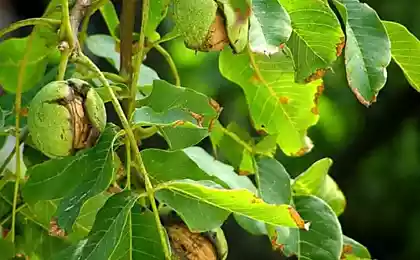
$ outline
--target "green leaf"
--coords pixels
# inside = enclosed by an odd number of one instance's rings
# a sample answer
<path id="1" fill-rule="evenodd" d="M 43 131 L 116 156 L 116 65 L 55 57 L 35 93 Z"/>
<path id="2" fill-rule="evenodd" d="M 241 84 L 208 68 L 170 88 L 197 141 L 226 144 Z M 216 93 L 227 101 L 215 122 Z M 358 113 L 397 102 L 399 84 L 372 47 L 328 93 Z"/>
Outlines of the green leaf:
<path id="1" fill-rule="evenodd" d="M 260 195 L 265 202 L 272 204 L 290 204 L 292 199 L 292 193 L 290 185 L 290 177 L 286 170 L 281 163 L 276 160 L 272 158 L 262 157 L 257 159 L 258 171 L 257 186 L 258 186 Z"/>
<path id="2" fill-rule="evenodd" d="M 188 156 L 191 159 L 205 172 L 210 176 L 214 176 L 226 183 L 229 188 L 233 189 L 244 188 L 255 194 L 257 193 L 257 189 L 248 177 L 244 176 L 239 176 L 234 170 L 232 166 L 223 163 L 218 161 L 204 150 L 200 147 L 190 147 L 183 150 Z M 264 223 L 250 219 L 244 216 L 233 213 L 234 217 L 237 222 L 242 227 L 249 232 L 256 235 L 260 235 L 265 234 L 265 228 Z M 196 210 L 192 209 L 192 217 Z M 213 225 L 216 226 L 220 225 L 220 222 Z M 204 231 L 208 228 L 203 228 Z M 224 216 L 222 213 L 219 215 Z M 210 206 L 210 210 L 212 209 Z"/>
<path id="3" fill-rule="evenodd" d="M 144 164 L 153 184 L 159 184 L 165 182 L 182 179 L 203 180 L 213 179 L 216 180 L 216 178 L 212 178 L 199 167 L 193 160 L 188 157 L 186 153 L 180 150 L 176 151 L 168 151 L 152 148 L 150 149 L 145 149 L 141 151 L 141 154 Z"/>
<path id="4" fill-rule="evenodd" d="M 335 260 L 340 259 L 343 242 L 343 240 L 340 223 L 331 208 L 319 198 L 312 196 L 298 196 L 294 198 L 296 209 L 304 220 L 309 222 L 309 230 L 288 229 L 289 232 L 292 231 L 292 233 L 287 234 L 279 232 L 278 228 L 277 242 L 277 246 L 283 249 L 288 256 L 292 254 L 297 255 L 298 259 L 319 260 Z"/>
<path id="5" fill-rule="evenodd" d="M 160 131 L 163 136 L 172 150 L 180 149 L 191 146 L 199 142 L 207 136 L 212 123 L 218 116 L 219 111 L 214 107 L 214 101 L 206 96 L 194 90 L 175 86 L 165 81 L 159 80 L 153 81 L 153 89 L 150 95 L 145 99 L 140 102 L 150 108 L 136 109 L 133 119 L 135 123 L 145 123 L 145 121 L 149 121 L 148 123 L 162 126 Z M 185 127 L 178 126 L 184 122 L 186 123 Z M 199 127 L 191 128 L 194 124 Z M 170 126 L 163 126 L 168 123 Z"/>
<path id="6" fill-rule="evenodd" d="M 165 17 L 167 13 L 168 7 L 170 1 L 168 0 L 155 0 L 150 2 L 149 11 L 149 17 L 148 22 L 146 25 L 145 32 L 145 36 L 151 38 L 153 38 L 154 35 L 158 26 Z"/>
<path id="7" fill-rule="evenodd" d="M 242 128 L 234 122 L 229 123 L 226 129 L 221 125 L 219 121 L 215 121 L 213 125 L 210 137 L 217 156 L 222 158 L 228 162 L 236 169 L 242 174 L 247 175 L 250 173 L 255 173 L 253 162 L 253 154 L 252 156 L 253 144 L 254 142 L 248 132 L 247 132 Z"/>
<path id="8" fill-rule="evenodd" d="M 16 116 L 14 107 L 15 103 L 15 95 L 10 92 L 6 92 L 2 95 L 0 95 L 0 132 L 8 132 L 11 128 L 14 129 Z M 32 99 L 41 88 L 52 81 L 54 81 L 58 72 L 58 67 L 54 66 L 44 75 L 41 80 L 36 83 L 36 85 L 29 90 L 22 94 L 21 99 L 21 106 L 23 110 L 28 109 L 30 103 Z M 20 126 L 25 127 L 26 125 L 27 117 L 21 116 L 20 119 Z M 74 71 L 74 67 L 72 66 L 67 69 L 67 75 Z"/>
<path id="9" fill-rule="evenodd" d="M 164 190 L 159 190 L 156 194 L 159 199 L 165 201 L 165 197 L 168 197 L 172 192 L 172 196 L 187 197 L 195 199 L 198 204 L 210 205 L 226 212 L 225 218 L 231 213 L 242 215 L 255 220 L 262 221 L 268 224 L 302 228 L 300 218 L 290 205 L 276 205 L 268 204 L 246 189 L 239 189 L 227 190 L 211 181 L 198 181 L 184 180 L 182 181 L 173 181 L 164 185 Z M 195 214 L 203 217 L 200 212 Z"/>
<path id="10" fill-rule="evenodd" d="M 20 253 L 24 255 L 29 259 L 48 259 L 58 251 L 66 248 L 70 244 L 66 241 L 49 235 L 45 230 L 41 228 L 37 225 L 32 222 L 24 220 L 20 224 L 20 228 L 22 228 L 22 232 L 16 238 L 16 253 Z"/>
<path id="11" fill-rule="evenodd" d="M 371 256 L 367 248 L 358 242 L 344 235 L 343 238 L 343 250 L 342 254 L 343 254 L 341 259 L 352 260 L 356 260 L 371 259 Z"/>
<path id="12" fill-rule="evenodd" d="M 0 239 L 0 252 L 2 252 L 0 256 L 0 260 L 7 260 L 12 259 L 15 254 L 14 244 L 8 240 Z"/>
<path id="13" fill-rule="evenodd" d="M 282 6 L 280 5 L 278 0 L 252 0 L 252 14 L 250 18 L 250 45 L 253 52 L 258 52 L 266 54 L 271 54 L 280 51 L 280 44 L 285 43 L 291 35 L 292 31 L 290 16 Z"/>
<path id="14" fill-rule="evenodd" d="M 335 182 L 328 174 L 328 171 L 332 164 L 332 160 L 328 158 L 324 158 L 316 162 L 309 168 L 304 172 L 295 178 L 292 187 L 294 193 L 298 195 L 313 195 L 318 197 L 322 199 L 332 207 L 332 208 L 338 217 L 345 209 L 346 201 L 344 195 Z"/>
<path id="15" fill-rule="evenodd" d="M 294 78 L 293 60 L 282 52 L 277 53 L 269 57 L 259 54 L 252 54 L 256 62 L 251 66 L 251 60 L 248 54 L 233 55 L 229 49 L 225 49 L 220 56 L 219 64 L 220 70 L 224 77 L 238 84 L 244 89 L 251 115 L 256 129 L 265 131 L 273 135 L 279 134 L 277 142 L 285 154 L 290 155 L 301 155 L 310 150 L 310 145 L 308 145 L 306 134 L 308 128 L 316 123 L 318 119 L 317 98 L 322 90 L 322 87 L 316 88 L 321 85 L 321 81 L 314 81 L 306 85 L 295 83 Z M 256 70 L 260 72 L 263 79 L 256 75 Z"/>
<path id="16" fill-rule="evenodd" d="M 243 51 L 248 43 L 249 33 L 249 22 L 248 17 L 251 12 L 251 6 L 250 1 L 246 0 L 215 0 L 219 3 L 219 7 L 223 12 L 225 20 L 227 34 L 231 45 L 237 54 Z"/>
<path id="17" fill-rule="evenodd" d="M 406 78 L 413 88 L 420 92 L 420 73 L 418 68 L 420 61 L 420 42 L 407 28 L 400 24 L 393 22 L 385 21 L 381 21 L 385 26 L 389 36 L 391 43 L 391 52 L 393 60 L 398 64 L 403 71 Z"/>
<path id="18" fill-rule="evenodd" d="M 361 3 L 357 0 L 334 0 L 334 3 L 345 23 L 346 30 L 345 63 L 348 82 L 350 87 L 358 99 L 360 103 L 368 106 L 375 101 L 378 93 L 386 83 L 387 75 L 386 68 L 389 64 L 391 60 L 391 44 L 385 28 L 380 19 L 375 11 L 365 3 Z"/>
<path id="19" fill-rule="evenodd" d="M 179 108 L 171 108 L 165 111 L 161 112 L 155 112 L 152 108 L 147 106 L 145 106 L 136 109 L 133 115 L 133 123 L 140 126 L 149 126 L 153 125 L 158 126 L 180 127 L 193 128 L 203 128 L 197 125 L 197 120 L 187 111 L 183 109 Z"/>
<path id="20" fill-rule="evenodd" d="M 80 211 L 80 209 L 86 200 L 104 191 L 109 185 L 113 176 L 113 149 L 117 128 L 116 126 L 110 124 L 101 135 L 97 144 L 92 148 L 77 155 L 66 157 L 62 159 L 54 159 L 30 168 L 28 171 L 30 178 L 23 188 L 22 194 L 28 203 L 32 203 L 41 200 L 49 200 L 63 198 L 57 210 L 58 223 L 60 227 L 69 230 L 74 223 Z"/>
<path id="21" fill-rule="evenodd" d="M 138 198 L 132 195 L 130 191 L 124 191 L 119 193 L 118 193 L 109 198 L 105 204 L 98 213 L 92 229 L 82 250 L 81 258 L 86 260 L 95 259 L 108 259 L 112 254 L 120 239 L 123 235 L 123 230 L 131 209 Z"/>
<path id="22" fill-rule="evenodd" d="M 213 179 L 217 182 L 223 184 L 217 179 L 208 175 L 192 160 L 182 151 L 167 151 L 155 149 L 144 149 L 141 153 L 146 169 L 154 185 L 170 181 L 182 179 L 203 180 Z M 196 203 L 196 200 L 183 196 L 176 196 L 172 193 L 167 191 L 162 191 L 161 196 L 157 195 L 158 200 L 165 203 L 172 208 L 186 221 L 188 226 L 193 230 L 202 231 L 207 231 L 220 226 L 227 217 L 226 212 L 210 205 Z M 201 213 L 197 217 L 197 212 Z"/>
<path id="23" fill-rule="evenodd" d="M 264 222 L 254 220 L 249 218 L 242 215 L 234 214 L 234 218 L 237 223 L 245 230 L 251 234 L 254 235 L 258 236 L 263 235 L 267 235 L 267 231 L 266 226 Z"/>
<path id="24" fill-rule="evenodd" d="M 120 62 L 120 54 L 116 50 L 116 44 L 115 39 L 108 35 L 96 34 L 98 35 L 93 35 L 89 36 L 86 40 L 86 45 L 89 50 L 95 55 L 99 57 L 105 58 L 110 64 L 114 66 L 117 71 L 119 70 Z M 140 72 L 139 79 L 137 84 L 141 86 L 147 85 L 151 85 L 155 79 L 159 79 L 158 74 L 152 69 L 146 65 L 142 64 L 140 68 Z"/>
<path id="25" fill-rule="evenodd" d="M 216 160 L 215 158 L 206 152 L 203 148 L 199 147 L 190 147 L 183 150 L 191 160 L 192 160 L 205 172 L 210 176 L 214 176 L 216 177 L 228 185 L 229 188 L 234 189 L 239 188 L 243 188 L 247 189 L 255 194 L 257 193 L 256 188 L 252 182 L 248 177 L 244 176 L 239 176 L 234 170 L 232 166 L 228 165 Z"/>
<path id="26" fill-rule="evenodd" d="M 117 13 L 113 4 L 112 1 L 107 1 L 105 4 L 101 5 L 100 10 L 102 17 L 103 17 L 108 29 L 110 33 L 113 38 L 118 38 L 115 34 L 117 27 L 118 29 L 119 23 L 119 19 Z"/>
<path id="27" fill-rule="evenodd" d="M 330 65 L 339 55 L 336 50 L 337 46 L 339 48 L 344 40 L 344 34 L 341 28 L 339 21 L 325 0 L 308 0 L 304 1 L 286 0 L 280 2 L 290 15 L 293 29 L 292 34 L 287 44 L 290 48 L 293 54 L 293 58 L 296 69 L 296 82 L 309 82 L 315 79 L 322 77 L 325 71 Z"/>
<path id="28" fill-rule="evenodd" d="M 57 252 L 51 257 L 51 260 L 77 260 L 81 259 L 81 255 L 83 248 L 87 241 L 87 239 L 83 240 L 82 240 L 76 244 L 73 244 L 69 246 L 64 249 Z"/>
<path id="29" fill-rule="evenodd" d="M 73 226 L 73 232 L 69 234 L 68 239 L 72 241 L 77 241 L 81 240 L 87 236 L 92 227 L 96 217 L 97 212 L 100 210 L 107 200 L 111 195 L 105 192 L 97 195 L 87 200 L 83 205 L 80 211 L 80 213 L 75 222 Z"/>
<path id="30" fill-rule="evenodd" d="M 150 210 L 142 209 L 139 205 L 135 204 L 131 211 L 131 215 L 128 219 L 123 234 L 129 234 L 131 230 L 131 236 L 127 235 L 122 237 L 117 247 L 109 259 L 111 260 L 134 259 L 140 259 L 144 260 L 153 259 L 164 259 L 164 254 L 161 243 L 159 231 L 156 225 L 154 215 Z"/>
<path id="31" fill-rule="evenodd" d="M 6 91 L 15 93 L 18 82 L 19 73 L 21 64 L 25 61 L 25 70 L 21 81 L 22 87 L 22 91 L 25 92 L 35 86 L 42 78 L 46 70 L 47 62 L 47 56 L 49 53 L 49 49 L 45 47 L 46 41 L 37 35 L 33 34 L 34 35 L 23 38 L 14 38 L 6 40 L 0 43 L 0 57 L 2 57 L 0 61 L 0 84 Z M 29 53 L 25 55 L 26 51 Z"/>

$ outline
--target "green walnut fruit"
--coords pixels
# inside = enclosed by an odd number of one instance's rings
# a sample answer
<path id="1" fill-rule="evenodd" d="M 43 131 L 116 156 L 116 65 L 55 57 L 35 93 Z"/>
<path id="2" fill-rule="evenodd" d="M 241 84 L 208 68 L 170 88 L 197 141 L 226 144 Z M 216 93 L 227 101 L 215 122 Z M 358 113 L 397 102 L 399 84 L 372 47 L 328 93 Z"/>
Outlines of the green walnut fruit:
<path id="1" fill-rule="evenodd" d="M 28 129 L 33 142 L 40 151 L 51 158 L 68 156 L 73 154 L 78 150 L 93 146 L 101 132 L 105 129 L 106 119 L 106 113 L 104 104 L 101 98 L 95 90 L 88 85 L 88 83 L 79 79 L 70 79 L 66 81 L 55 81 L 48 84 L 41 89 L 32 100 L 30 104 L 28 116 Z"/>
<path id="2" fill-rule="evenodd" d="M 200 51 L 219 51 L 223 49 L 225 45 L 229 43 L 225 27 L 224 18 L 218 9 L 217 3 L 213 0 L 173 0 L 173 18 L 178 32 L 183 36 L 185 44 L 188 48 Z"/>

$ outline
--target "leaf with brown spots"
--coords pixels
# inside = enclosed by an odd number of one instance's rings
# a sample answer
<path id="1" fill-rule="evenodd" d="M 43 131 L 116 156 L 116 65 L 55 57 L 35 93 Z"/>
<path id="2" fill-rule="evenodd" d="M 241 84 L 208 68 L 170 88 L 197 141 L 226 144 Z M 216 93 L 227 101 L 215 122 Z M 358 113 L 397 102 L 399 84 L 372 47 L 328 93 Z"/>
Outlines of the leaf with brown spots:
<path id="1" fill-rule="evenodd" d="M 367 248 L 358 242 L 346 236 L 343 236 L 343 248 L 342 252 L 341 259 L 355 259 L 353 258 L 359 259 L 371 259 L 371 256 Z M 354 257 L 352 258 L 349 257 Z"/>
<path id="2" fill-rule="evenodd" d="M 281 0 L 282 5 L 290 15 L 293 31 L 287 45 L 291 50 L 296 70 L 296 82 L 303 82 L 311 80 L 312 75 L 316 74 L 318 69 L 324 70 L 330 67 L 333 62 L 337 59 L 337 55 L 336 46 L 341 43 L 344 36 L 341 26 L 337 17 L 329 6 L 328 1 L 322 0 L 307 0 L 303 1 L 289 0 Z"/>
<path id="3" fill-rule="evenodd" d="M 391 58 L 391 45 L 390 40 L 385 28 L 377 14 L 373 9 L 366 4 L 362 3 L 357 0 L 334 0 L 333 2 L 337 8 L 344 22 L 346 34 L 345 56 L 344 54 L 347 79 L 349 85 L 359 102 L 368 107 L 375 100 L 378 93 L 385 85 L 387 78 L 386 68 L 390 64 Z"/>
<path id="4" fill-rule="evenodd" d="M 340 224 L 332 209 L 324 202 L 320 199 L 314 196 L 296 196 L 294 199 L 296 211 L 299 213 L 299 217 L 307 223 L 300 222 L 301 226 L 303 224 L 304 228 L 298 230 L 290 228 L 276 227 L 276 238 L 275 245 L 283 245 L 280 247 L 286 256 L 296 255 L 298 259 L 311 259 L 334 260 L 340 259 L 343 243 L 343 239 Z"/>
<path id="5" fill-rule="evenodd" d="M 341 42 L 336 45 L 336 54 L 337 58 L 339 55 L 340 57 L 342 53 L 345 46 L 345 37 L 341 37 L 340 40 Z"/>
<path id="6" fill-rule="evenodd" d="M 142 101 L 142 107 L 136 109 L 132 117 L 132 122 L 138 126 L 159 126 L 162 134 L 171 149 L 180 149 L 191 146 L 196 144 L 209 135 L 214 120 L 217 119 L 222 109 L 218 103 L 205 95 L 191 89 L 175 86 L 165 81 L 155 80 L 153 83 L 152 93 Z"/>
<path id="7" fill-rule="evenodd" d="M 265 55 L 256 53 L 252 54 L 254 63 L 252 63 L 249 54 L 242 54 L 236 55 L 232 54 L 231 50 L 227 49 L 222 52 L 219 61 L 219 67 L 223 76 L 241 86 L 244 90 L 254 127 L 258 131 L 262 130 L 271 135 L 278 135 L 277 143 L 286 155 L 297 155 L 303 149 L 307 151 L 307 142 L 306 134 L 309 127 L 316 124 L 319 116 L 311 112 L 314 105 L 314 100 L 320 84 L 321 86 L 321 80 L 316 80 L 306 84 L 299 84 L 295 82 L 293 62 L 291 58 L 282 52 L 279 52 L 269 57 Z M 254 79 L 257 77 L 264 77 L 257 81 L 248 79 Z"/>
<path id="8" fill-rule="evenodd" d="M 235 213 L 239 215 L 247 217 L 251 219 L 264 222 L 272 225 L 298 228 L 297 218 L 290 214 L 290 205 L 284 204 L 278 204 L 276 205 L 265 203 L 262 199 L 256 198 L 254 194 L 248 190 L 244 188 L 227 190 L 211 181 L 198 181 L 184 180 L 182 181 L 173 181 L 164 186 L 164 189 L 157 191 L 156 195 L 161 202 L 165 203 L 182 215 L 181 208 L 183 203 L 192 202 L 184 198 L 190 198 L 195 200 L 197 204 L 203 205 L 210 205 L 215 208 L 225 212 L 224 218 L 227 218 L 230 213 Z M 184 220 L 188 226 L 188 221 Z M 196 214 L 202 214 L 197 211 Z"/>

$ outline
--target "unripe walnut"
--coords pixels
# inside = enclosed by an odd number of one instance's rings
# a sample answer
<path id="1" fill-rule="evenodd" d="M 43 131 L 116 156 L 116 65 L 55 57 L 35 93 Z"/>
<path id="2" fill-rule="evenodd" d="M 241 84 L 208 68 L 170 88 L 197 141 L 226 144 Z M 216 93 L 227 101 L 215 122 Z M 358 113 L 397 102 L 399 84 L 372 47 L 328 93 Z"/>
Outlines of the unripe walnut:
<path id="1" fill-rule="evenodd" d="M 220 14 L 217 3 L 213 0 L 174 0 L 173 5 L 173 16 L 176 27 L 179 33 L 183 36 L 185 44 L 188 48 L 200 51 L 221 51 L 229 42 L 226 32 L 224 20 L 224 16 Z"/>
<path id="2" fill-rule="evenodd" d="M 48 84 L 41 89 L 35 96 L 31 102 L 28 115 L 28 129 L 33 142 L 40 151 L 51 158 L 68 156 L 73 154 L 78 150 L 92 146 L 96 141 L 101 132 L 104 130 L 106 122 L 106 113 L 104 103 L 96 91 L 88 85 L 88 83 L 79 79 L 70 79 L 66 81 L 55 81 Z"/>

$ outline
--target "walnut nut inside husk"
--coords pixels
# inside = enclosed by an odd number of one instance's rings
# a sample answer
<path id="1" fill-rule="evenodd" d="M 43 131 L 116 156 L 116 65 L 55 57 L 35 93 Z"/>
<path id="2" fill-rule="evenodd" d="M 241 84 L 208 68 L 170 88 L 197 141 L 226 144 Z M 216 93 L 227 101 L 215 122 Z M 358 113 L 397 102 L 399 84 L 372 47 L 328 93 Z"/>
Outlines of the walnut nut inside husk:
<path id="1" fill-rule="evenodd" d="M 31 102 L 28 115 L 28 128 L 33 142 L 38 149 L 46 155 L 52 158 L 68 156 L 73 154 L 78 150 L 90 147 L 95 143 L 100 133 L 104 130 L 106 122 L 106 113 L 104 103 L 95 90 L 88 85 L 88 83 L 79 79 L 70 79 L 66 81 L 55 81 L 48 84 L 41 89 L 35 96 Z"/>
<path id="2" fill-rule="evenodd" d="M 192 232 L 183 224 L 173 224 L 167 227 L 167 231 L 172 250 L 173 250 L 173 259 L 186 260 L 224 260 L 227 255 L 227 245 L 222 231 L 218 232 L 213 232 L 196 233 Z M 211 238 L 208 234 L 211 233 Z M 222 242 L 218 243 L 220 239 Z"/>

